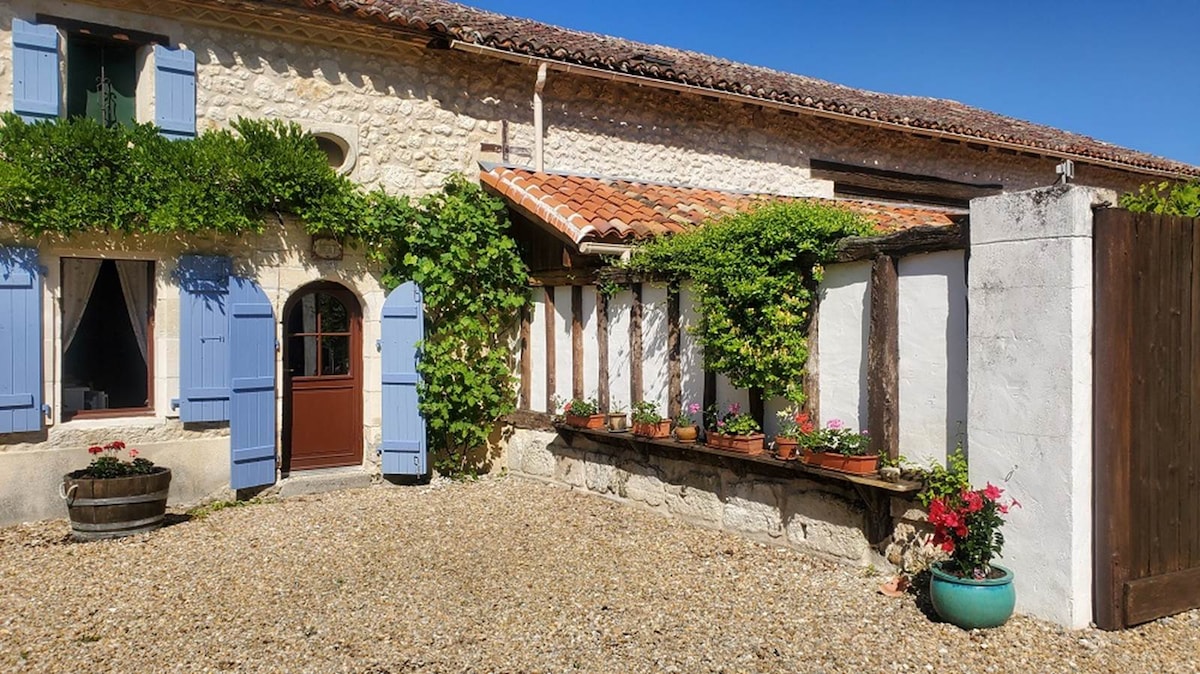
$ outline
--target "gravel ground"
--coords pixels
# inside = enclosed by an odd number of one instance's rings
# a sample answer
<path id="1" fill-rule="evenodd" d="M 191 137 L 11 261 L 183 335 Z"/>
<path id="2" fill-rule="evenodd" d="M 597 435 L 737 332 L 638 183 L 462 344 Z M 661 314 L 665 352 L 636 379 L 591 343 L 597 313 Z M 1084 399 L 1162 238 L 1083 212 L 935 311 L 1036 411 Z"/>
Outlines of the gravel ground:
<path id="1" fill-rule="evenodd" d="M 150 535 L 99 543 L 70 543 L 64 520 L 0 529 L 0 672 L 242 672 L 562 671 L 645 672 L 764 671 L 773 672 L 1200 672 L 1200 611 L 1191 612 L 1122 633 L 1070 631 L 1019 616 L 997 630 L 971 633 L 929 619 L 914 596 L 892 599 L 874 592 L 884 578 L 760 544 L 517 477 L 406 488 L 378 487 L 221 510 L 203 518 L 184 519 Z"/>

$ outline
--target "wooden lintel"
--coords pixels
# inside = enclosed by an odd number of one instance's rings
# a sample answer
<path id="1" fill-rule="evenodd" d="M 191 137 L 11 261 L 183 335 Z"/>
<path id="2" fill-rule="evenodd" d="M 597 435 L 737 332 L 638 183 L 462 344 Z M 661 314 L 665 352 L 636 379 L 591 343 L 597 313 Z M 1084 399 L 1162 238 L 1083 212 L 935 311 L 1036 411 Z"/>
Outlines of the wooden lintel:
<path id="1" fill-rule="evenodd" d="M 667 275 L 650 272 L 633 271 L 616 267 L 607 267 L 597 270 L 595 278 L 598 282 L 619 285 L 631 285 L 641 283 L 668 283 L 672 280 Z"/>
<path id="2" fill-rule="evenodd" d="M 631 305 L 629 333 L 630 341 L 630 386 L 631 404 L 643 401 L 643 286 L 639 283 L 632 286 L 633 301 Z"/>
<path id="3" fill-rule="evenodd" d="M 835 262 L 849 262 L 873 259 L 880 255 L 896 257 L 949 250 L 960 250 L 968 247 L 968 227 L 963 223 L 943 227 L 927 226 L 916 227 L 877 237 L 853 237 L 842 240 L 837 246 Z"/>
<path id="4" fill-rule="evenodd" d="M 529 285 L 535 287 L 566 286 L 575 286 L 596 285 L 598 278 L 598 270 L 590 268 L 573 268 L 557 270 L 534 272 L 529 275 Z"/>
<path id="5" fill-rule="evenodd" d="M 895 258 L 879 254 L 872 265 L 870 296 L 870 327 L 868 339 L 867 381 L 868 385 L 868 425 L 873 449 L 893 459 L 899 456 L 899 425 L 898 366 L 899 356 L 898 333 L 898 278 Z"/>

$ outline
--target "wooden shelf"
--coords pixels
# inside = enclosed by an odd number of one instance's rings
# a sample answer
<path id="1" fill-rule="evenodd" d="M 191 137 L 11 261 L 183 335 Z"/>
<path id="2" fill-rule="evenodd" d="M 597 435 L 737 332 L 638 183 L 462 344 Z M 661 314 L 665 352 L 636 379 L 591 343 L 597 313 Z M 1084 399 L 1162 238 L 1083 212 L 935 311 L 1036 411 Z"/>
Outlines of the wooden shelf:
<path id="1" fill-rule="evenodd" d="M 856 475 L 809 466 L 798 461 L 783 461 L 766 452 L 756 455 L 751 455 L 713 448 L 701 443 L 681 443 L 671 439 L 653 439 L 634 435 L 630 432 L 615 433 L 604 430 L 581 429 L 556 422 L 553 427 L 570 443 L 573 437 L 581 436 L 608 445 L 648 450 L 654 448 L 660 450 L 671 450 L 681 454 L 695 453 L 722 457 L 746 463 L 767 466 L 777 470 L 849 483 L 857 487 L 867 487 L 899 495 L 911 494 L 920 490 L 922 486 L 919 482 L 901 480 L 895 483 L 884 481 L 876 475 Z"/>

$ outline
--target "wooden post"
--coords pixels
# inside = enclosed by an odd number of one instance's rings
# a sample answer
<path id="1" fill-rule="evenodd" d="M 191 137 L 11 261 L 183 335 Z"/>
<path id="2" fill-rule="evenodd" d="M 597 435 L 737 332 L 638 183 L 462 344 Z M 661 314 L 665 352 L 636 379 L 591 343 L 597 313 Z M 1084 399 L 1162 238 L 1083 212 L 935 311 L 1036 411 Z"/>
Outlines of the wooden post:
<path id="1" fill-rule="evenodd" d="M 556 412 L 555 408 L 556 388 L 556 351 L 554 322 L 555 324 L 554 287 L 547 285 L 544 289 L 545 302 L 544 303 L 546 327 L 545 341 L 546 347 L 546 404 L 547 412 L 552 414 Z"/>
<path id="2" fill-rule="evenodd" d="M 572 294 L 572 394 L 574 398 L 583 398 L 584 394 L 583 331 L 583 301 L 582 297 L 583 287 L 578 285 L 571 286 Z"/>
<path id="3" fill-rule="evenodd" d="M 868 389 L 868 424 L 872 449 L 893 459 L 899 456 L 898 419 L 898 363 L 899 357 L 898 334 L 898 279 L 895 259 L 885 255 L 875 257 L 872 267 L 870 295 L 870 324 L 867 371 Z"/>
<path id="4" fill-rule="evenodd" d="M 520 330 L 520 376 L 518 402 L 518 409 L 531 409 L 531 379 L 532 375 L 531 348 L 531 305 L 522 306 Z"/>
<path id="5" fill-rule="evenodd" d="M 668 404 L 667 415 L 672 418 L 678 417 L 682 410 L 681 350 L 680 325 L 681 321 L 680 290 L 678 283 L 672 283 L 668 288 Z"/>
<path id="6" fill-rule="evenodd" d="M 609 357 L 608 353 L 609 339 L 608 311 L 609 297 L 597 288 L 596 297 L 596 316 L 598 359 L 598 401 L 601 411 L 607 414 L 610 410 L 611 402 L 609 383 Z"/>
<path id="7" fill-rule="evenodd" d="M 632 285 L 633 300 L 631 306 L 629 331 L 630 339 L 630 383 L 631 405 L 643 400 L 643 331 L 643 289 L 642 284 L 636 283 Z"/>
<path id="8" fill-rule="evenodd" d="M 820 359 L 818 346 L 819 342 L 819 314 L 820 306 L 819 297 L 815 292 L 811 308 L 807 336 L 809 355 L 806 365 L 803 386 L 805 401 L 804 408 L 809 414 L 815 424 L 820 418 L 820 387 L 819 383 Z"/>

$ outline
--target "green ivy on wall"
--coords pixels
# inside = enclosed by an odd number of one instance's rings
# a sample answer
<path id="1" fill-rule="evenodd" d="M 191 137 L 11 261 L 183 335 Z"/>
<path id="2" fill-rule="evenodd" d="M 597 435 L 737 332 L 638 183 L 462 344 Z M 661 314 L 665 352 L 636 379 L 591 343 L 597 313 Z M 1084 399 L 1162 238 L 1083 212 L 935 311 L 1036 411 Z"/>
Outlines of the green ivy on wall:
<path id="1" fill-rule="evenodd" d="M 449 178 L 442 191 L 416 202 L 377 191 L 369 192 L 332 170 L 313 138 L 293 123 L 238 119 L 229 130 L 208 130 L 193 140 L 168 141 L 151 125 L 105 127 L 82 118 L 29 125 L 11 113 L 0 116 L 0 220 L 17 224 L 26 234 L 72 234 L 98 230 L 128 233 L 200 233 L 241 234 L 262 232 L 274 213 L 295 213 L 310 233 L 336 236 L 363 248 L 368 258 L 382 265 L 384 285 L 389 289 L 410 278 L 423 288 L 428 323 L 419 370 L 424 379 L 419 402 L 428 426 L 431 449 L 444 451 L 456 460 L 438 465 L 445 469 L 468 470 L 465 451 L 485 444 L 493 422 L 514 409 L 515 397 L 508 332 L 527 300 L 527 271 L 510 236 L 504 206 L 459 175 Z"/>
<path id="2" fill-rule="evenodd" d="M 692 279 L 701 320 L 696 330 L 708 368 L 727 375 L 738 388 L 760 389 L 765 396 L 782 396 L 794 402 L 803 403 L 802 382 L 809 353 L 806 334 L 822 263 L 832 260 L 838 239 L 873 233 L 873 225 L 861 216 L 836 207 L 809 202 L 778 202 L 718 220 L 701 228 L 670 237 L 659 238 L 637 248 L 626 265 L 630 270 L 663 274 L 675 280 Z"/>

